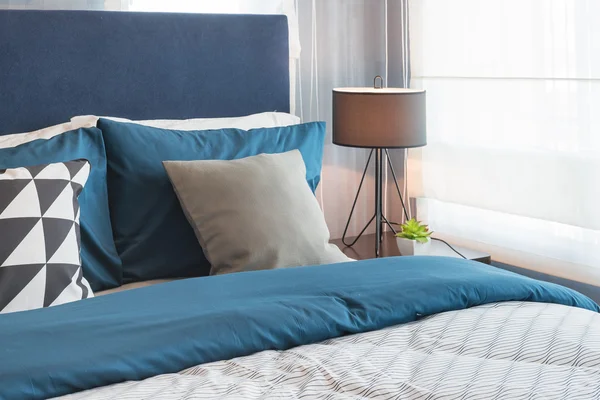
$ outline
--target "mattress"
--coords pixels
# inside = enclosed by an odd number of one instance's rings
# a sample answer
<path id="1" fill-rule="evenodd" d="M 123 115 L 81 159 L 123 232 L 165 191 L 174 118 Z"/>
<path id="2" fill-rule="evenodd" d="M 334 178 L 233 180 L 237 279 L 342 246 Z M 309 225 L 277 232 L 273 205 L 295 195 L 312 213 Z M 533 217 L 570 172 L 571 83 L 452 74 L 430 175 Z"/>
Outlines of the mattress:
<path id="1" fill-rule="evenodd" d="M 520 302 L 504 302 L 491 304 L 433 315 L 414 322 L 379 330 L 332 339 L 320 343 L 302 346 L 283 351 L 264 351 L 248 356 L 199 365 L 174 374 L 161 375 L 138 382 L 127 382 L 86 391 L 61 398 L 66 399 L 177 399 L 181 398 L 268 399 L 391 399 L 599 399 L 600 393 L 600 314 L 586 310 L 555 304 Z"/>

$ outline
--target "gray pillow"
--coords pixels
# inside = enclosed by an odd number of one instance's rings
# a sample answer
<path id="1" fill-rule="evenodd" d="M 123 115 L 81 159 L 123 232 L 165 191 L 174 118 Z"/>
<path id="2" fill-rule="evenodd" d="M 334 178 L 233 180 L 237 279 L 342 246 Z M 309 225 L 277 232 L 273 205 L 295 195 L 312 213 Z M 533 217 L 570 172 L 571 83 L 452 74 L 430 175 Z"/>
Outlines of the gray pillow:
<path id="1" fill-rule="evenodd" d="M 295 150 L 278 154 L 265 154 L 234 160 L 165 161 L 164 165 L 184 211 L 197 236 L 207 258 L 211 264 L 211 275 L 235 272 L 351 261 L 335 245 L 329 244 L 329 232 L 320 207 L 306 180 L 306 169 L 300 151 Z"/>

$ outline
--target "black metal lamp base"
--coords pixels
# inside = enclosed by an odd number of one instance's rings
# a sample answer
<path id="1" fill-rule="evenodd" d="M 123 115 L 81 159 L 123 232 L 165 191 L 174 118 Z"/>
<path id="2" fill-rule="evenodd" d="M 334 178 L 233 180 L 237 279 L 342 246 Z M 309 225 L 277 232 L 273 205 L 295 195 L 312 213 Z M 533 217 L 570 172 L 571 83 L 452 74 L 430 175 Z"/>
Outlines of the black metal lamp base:
<path id="1" fill-rule="evenodd" d="M 356 196 L 353 203 L 347 223 L 342 236 L 342 243 L 348 247 L 352 247 L 362 235 L 374 219 L 376 224 L 375 247 L 375 253 L 376 257 L 380 257 L 380 247 L 383 236 L 383 223 L 387 224 L 392 231 L 396 234 L 396 231 L 382 212 L 382 194 L 383 160 L 383 152 L 385 152 L 388 165 L 392 173 L 394 181 L 402 206 L 404 214 L 407 220 L 411 218 L 408 213 L 398 185 L 396 174 L 387 149 L 373 148 L 370 152 L 359 186 Z M 351 243 L 346 243 L 346 235 L 363 183 L 374 152 L 375 154 L 375 213 L 363 228 L 358 235 Z"/>

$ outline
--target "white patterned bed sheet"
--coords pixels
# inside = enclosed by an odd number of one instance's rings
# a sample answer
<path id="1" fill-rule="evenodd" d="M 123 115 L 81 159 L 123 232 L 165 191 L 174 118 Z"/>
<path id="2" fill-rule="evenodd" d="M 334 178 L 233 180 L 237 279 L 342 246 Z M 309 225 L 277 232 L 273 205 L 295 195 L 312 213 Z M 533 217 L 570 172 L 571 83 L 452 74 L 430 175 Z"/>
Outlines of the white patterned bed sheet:
<path id="1" fill-rule="evenodd" d="M 284 351 L 265 351 L 248 356 L 200 365 L 175 374 L 162 375 L 137 382 L 127 382 L 77 393 L 63 399 L 360 399 L 600 399 L 600 314 L 585 310 L 553 304 L 518 302 L 506 302 L 487 305 L 434 315 L 415 322 L 380 330 L 333 339 Z"/>

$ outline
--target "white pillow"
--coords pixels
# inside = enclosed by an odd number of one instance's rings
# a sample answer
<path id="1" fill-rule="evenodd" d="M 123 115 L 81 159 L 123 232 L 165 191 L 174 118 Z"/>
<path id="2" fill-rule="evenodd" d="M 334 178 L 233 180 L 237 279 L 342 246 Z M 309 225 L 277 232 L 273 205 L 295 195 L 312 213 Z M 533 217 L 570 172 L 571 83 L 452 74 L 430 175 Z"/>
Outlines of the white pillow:
<path id="1" fill-rule="evenodd" d="M 265 112 L 241 117 L 219 118 L 202 118 L 182 120 L 151 120 L 133 121 L 128 119 L 115 117 L 101 117 L 121 122 L 134 122 L 142 125 L 165 129 L 182 130 L 203 130 L 229 128 L 234 128 L 247 130 L 254 128 L 288 126 L 300 123 L 300 118 L 291 114 L 276 112 Z M 60 134 L 76 129 L 83 128 L 95 127 L 99 116 L 86 115 L 73 117 L 70 122 L 59 124 L 34 131 L 0 136 L 0 149 L 5 148 L 12 148 L 24 143 L 39 139 L 49 139 Z"/>
<path id="2" fill-rule="evenodd" d="M 300 118 L 292 114 L 277 112 L 265 112 L 247 116 L 222 118 L 201 118 L 181 120 L 158 119 L 156 120 L 142 120 L 134 121 L 122 118 L 114 117 L 101 117 L 90 115 L 73 117 L 70 122 L 75 125 L 90 126 L 95 126 L 98 119 L 103 118 L 110 119 L 119 122 L 131 122 L 142 125 L 164 129 L 183 130 L 204 130 L 230 128 L 234 128 L 246 130 L 257 128 L 265 128 L 295 125 L 300 123 Z"/>
<path id="3" fill-rule="evenodd" d="M 0 149 L 5 148 L 10 148 L 39 139 L 49 139 L 53 137 L 69 131 L 81 128 L 91 127 L 95 127 L 95 120 L 93 124 L 88 120 L 79 120 L 72 122 L 68 122 L 44 128 L 34 131 L 0 136 Z"/>

